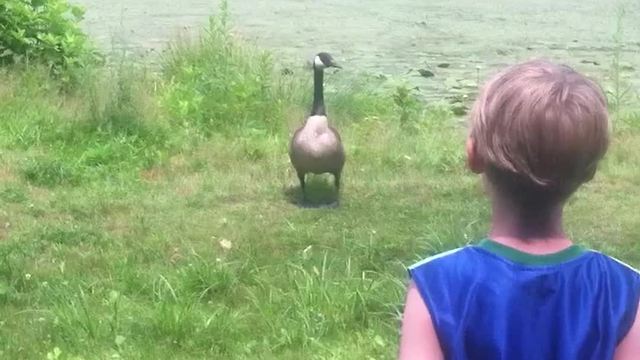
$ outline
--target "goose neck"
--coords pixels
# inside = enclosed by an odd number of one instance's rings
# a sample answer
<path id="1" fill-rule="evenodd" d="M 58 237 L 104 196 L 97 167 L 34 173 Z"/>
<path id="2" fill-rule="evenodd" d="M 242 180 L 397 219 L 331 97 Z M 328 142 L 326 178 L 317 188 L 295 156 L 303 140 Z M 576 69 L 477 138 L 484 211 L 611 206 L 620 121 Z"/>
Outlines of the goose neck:
<path id="1" fill-rule="evenodd" d="M 325 105 L 324 101 L 323 78 L 324 73 L 323 69 L 314 66 L 314 98 L 312 111 L 311 115 L 326 115 Z"/>

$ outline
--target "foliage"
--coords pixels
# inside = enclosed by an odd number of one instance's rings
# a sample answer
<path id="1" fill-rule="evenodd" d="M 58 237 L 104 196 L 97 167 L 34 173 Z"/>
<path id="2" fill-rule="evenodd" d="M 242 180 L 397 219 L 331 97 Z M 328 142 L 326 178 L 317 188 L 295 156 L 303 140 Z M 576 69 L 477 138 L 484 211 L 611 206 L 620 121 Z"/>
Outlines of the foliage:
<path id="1" fill-rule="evenodd" d="M 3 0 L 0 4 L 0 64 L 7 64 L 37 62 L 45 64 L 57 75 L 62 75 L 64 70 L 84 66 L 88 60 L 96 60 L 96 53 L 92 50 L 86 35 L 80 30 L 79 23 L 83 17 L 84 11 L 80 6 L 68 4 L 67 0 Z"/>
<path id="2" fill-rule="evenodd" d="M 50 78 L 46 69 L 32 67 L 26 72 L 13 71 L 4 75 L 0 74 L 0 91 L 3 95 L 0 99 L 0 140 L 0 146 L 25 154 L 15 172 L 32 185 L 44 187 L 73 186 L 107 176 L 137 177 L 139 171 L 159 162 L 168 149 L 173 146 L 167 137 L 167 130 L 155 102 L 151 97 L 152 78 L 141 70 L 128 67 L 97 70 L 83 73 L 82 82 L 77 83 L 74 91 L 62 93 L 50 90 L 58 88 L 58 83 Z"/>
<path id="3" fill-rule="evenodd" d="M 625 36 L 625 31 L 624 22 L 628 12 L 627 8 L 630 4 L 622 2 L 616 6 L 616 22 L 615 31 L 612 38 L 613 46 L 613 50 L 611 56 L 612 61 L 610 71 L 612 83 L 606 88 L 606 93 L 610 107 L 614 115 L 612 125 L 617 130 L 623 130 L 628 127 L 633 127 L 638 128 L 640 125 L 637 121 L 637 114 L 639 110 L 637 104 L 640 97 L 637 91 L 630 82 L 634 67 L 624 62 L 624 56 L 625 48 L 624 44 Z"/>
<path id="4" fill-rule="evenodd" d="M 422 109 L 422 104 L 415 94 L 413 89 L 404 84 L 397 86 L 393 95 L 393 100 L 399 115 L 399 120 L 402 126 L 408 126 L 411 122 L 415 122 L 419 116 Z"/>
<path id="5" fill-rule="evenodd" d="M 164 73 L 168 81 L 163 99 L 169 110 L 184 126 L 191 127 L 208 137 L 213 132 L 237 131 L 239 130 L 261 132 L 278 130 L 282 124 L 283 108 L 278 104 L 272 78 L 274 71 L 270 55 L 266 52 L 250 48 L 235 41 L 227 27 L 226 2 L 222 1 L 220 15 L 211 18 L 209 26 L 198 43 L 176 42 L 170 50 L 165 62 Z"/>

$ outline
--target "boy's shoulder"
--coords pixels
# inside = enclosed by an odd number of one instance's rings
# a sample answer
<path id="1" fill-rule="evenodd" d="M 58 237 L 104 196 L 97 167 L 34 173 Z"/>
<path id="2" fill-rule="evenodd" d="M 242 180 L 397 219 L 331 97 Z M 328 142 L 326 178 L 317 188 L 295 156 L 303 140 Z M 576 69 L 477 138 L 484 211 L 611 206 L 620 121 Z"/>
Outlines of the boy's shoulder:
<path id="1" fill-rule="evenodd" d="M 465 246 L 442 252 L 427 257 L 409 266 L 410 271 L 411 270 L 428 267 L 441 266 L 447 264 L 451 264 L 464 261 L 467 257 L 474 256 L 470 253 L 474 245 L 467 245 Z"/>
<path id="2" fill-rule="evenodd" d="M 578 250 L 572 251 L 564 261 L 558 257 L 560 261 L 555 264 L 551 263 L 546 266 L 533 266 L 529 264 L 517 262 L 518 257 L 510 258 L 503 253 L 496 253 L 479 244 L 470 244 L 430 256 L 407 267 L 411 275 L 422 272 L 434 273 L 454 271 L 460 273 L 475 273 L 482 267 L 500 266 L 505 264 L 525 268 L 529 271 L 538 269 L 546 272 L 552 268 L 559 268 L 554 265 L 567 268 L 579 265 L 591 272 L 594 277 L 617 277 L 621 275 L 628 280 L 640 283 L 640 271 L 632 266 L 612 256 L 602 252 L 582 247 Z M 536 256 L 532 254 L 533 262 L 537 261 Z M 545 256 L 538 256 L 539 259 Z"/>
<path id="3" fill-rule="evenodd" d="M 412 278 L 421 277 L 430 278 L 446 276 L 451 273 L 462 273 L 466 272 L 471 273 L 479 268 L 484 267 L 482 263 L 484 261 L 474 245 L 468 245 L 435 254 L 418 261 L 408 267 L 408 272 Z"/>
<path id="4" fill-rule="evenodd" d="M 629 277 L 635 279 L 640 283 L 640 271 L 632 266 L 628 264 L 623 261 L 612 256 L 595 250 L 588 250 L 592 257 L 594 261 L 593 262 L 598 265 L 599 270 L 607 270 L 607 272 L 616 272 L 621 274 L 625 274 Z"/>
<path id="5" fill-rule="evenodd" d="M 429 257 L 408 267 L 409 276 L 435 318 L 448 312 L 447 308 L 452 302 L 463 308 L 470 299 L 482 294 L 483 301 L 494 304 L 504 304 L 503 299 L 528 299 L 532 301 L 531 293 L 548 294 L 558 304 L 577 305 L 572 301 L 577 293 L 592 299 L 598 298 L 601 309 L 610 312 L 616 310 L 623 328 L 629 327 L 634 318 L 640 299 L 640 273 L 631 266 L 613 257 L 597 251 L 576 247 L 559 256 L 532 255 L 531 259 L 522 258 L 516 259 L 490 251 L 485 247 L 474 245 L 468 245 Z M 530 260 L 529 265 L 519 260 Z"/>

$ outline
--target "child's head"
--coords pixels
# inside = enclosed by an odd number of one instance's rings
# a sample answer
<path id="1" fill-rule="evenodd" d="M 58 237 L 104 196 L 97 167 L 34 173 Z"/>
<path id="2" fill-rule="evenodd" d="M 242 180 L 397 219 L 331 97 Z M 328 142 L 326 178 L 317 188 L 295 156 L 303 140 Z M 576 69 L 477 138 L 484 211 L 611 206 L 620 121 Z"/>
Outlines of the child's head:
<path id="1" fill-rule="evenodd" d="M 474 105 L 471 115 L 471 131 L 468 145 L 469 165 L 475 172 L 484 172 L 493 190 L 511 199 L 517 205 L 528 207 L 545 204 L 551 205 L 563 202 L 582 184 L 594 176 L 598 162 L 604 155 L 608 146 L 608 115 L 605 97 L 598 85 L 566 66 L 542 60 L 534 60 L 510 67 L 497 75 L 487 83 Z"/>

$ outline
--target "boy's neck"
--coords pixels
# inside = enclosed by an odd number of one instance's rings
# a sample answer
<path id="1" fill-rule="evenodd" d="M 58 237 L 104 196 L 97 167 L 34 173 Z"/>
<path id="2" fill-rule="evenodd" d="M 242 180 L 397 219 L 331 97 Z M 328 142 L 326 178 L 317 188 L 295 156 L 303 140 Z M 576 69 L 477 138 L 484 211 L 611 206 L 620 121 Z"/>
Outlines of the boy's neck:
<path id="1" fill-rule="evenodd" d="M 533 254 L 546 254 L 558 252 L 572 245 L 572 241 L 566 237 L 562 224 L 563 203 L 543 211 L 519 210 L 497 199 L 493 199 L 492 206 L 492 224 L 489 236 L 494 241 L 521 251 Z"/>

